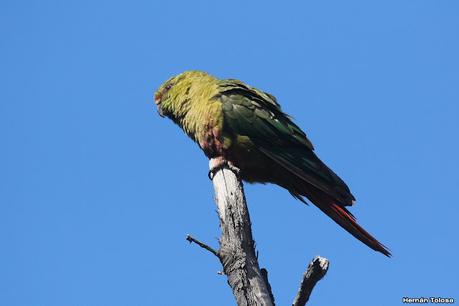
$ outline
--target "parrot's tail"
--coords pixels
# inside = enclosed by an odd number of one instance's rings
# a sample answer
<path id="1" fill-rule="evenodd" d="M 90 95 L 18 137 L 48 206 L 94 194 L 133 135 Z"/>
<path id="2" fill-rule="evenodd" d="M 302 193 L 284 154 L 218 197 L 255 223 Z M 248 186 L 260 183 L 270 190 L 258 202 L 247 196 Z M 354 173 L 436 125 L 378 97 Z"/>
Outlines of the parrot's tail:
<path id="1" fill-rule="evenodd" d="M 355 217 L 344 207 L 338 204 L 332 199 L 318 190 L 315 192 L 307 192 L 307 197 L 322 211 L 326 214 L 338 224 L 356 238 L 374 250 L 378 251 L 390 258 L 391 254 L 387 247 L 386 247 L 359 225 L 356 221 Z"/>
<path id="2" fill-rule="evenodd" d="M 277 177 L 275 182 L 279 185 L 287 189 L 296 198 L 304 202 L 303 196 L 307 197 L 314 204 L 343 228 L 359 240 L 374 250 L 378 251 L 389 257 L 391 256 L 389 250 L 366 231 L 362 227 L 358 225 L 355 218 L 344 206 L 352 206 L 354 198 L 346 184 L 311 151 L 296 147 L 282 148 L 282 150 L 268 149 L 260 146 L 259 150 L 275 162 L 278 168 L 274 167 Z"/>
<path id="3" fill-rule="evenodd" d="M 337 223 L 356 238 L 374 250 L 380 252 L 390 258 L 391 254 L 387 248 L 358 224 L 352 214 L 345 208 L 334 203 L 323 207 L 321 205 L 317 205 L 319 208 Z"/>

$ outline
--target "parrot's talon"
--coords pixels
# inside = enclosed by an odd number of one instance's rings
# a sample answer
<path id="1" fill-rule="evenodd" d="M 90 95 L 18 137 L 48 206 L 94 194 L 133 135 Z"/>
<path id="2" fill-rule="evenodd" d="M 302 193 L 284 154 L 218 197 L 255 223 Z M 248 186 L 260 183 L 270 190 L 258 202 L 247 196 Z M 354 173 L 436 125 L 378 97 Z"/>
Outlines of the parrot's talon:
<path id="1" fill-rule="evenodd" d="M 211 180 L 213 180 L 213 178 L 217 169 L 214 168 L 214 169 L 209 170 L 208 173 L 208 178 Z"/>
<path id="2" fill-rule="evenodd" d="M 239 168 L 233 165 L 232 163 L 228 162 L 227 162 L 226 166 L 235 174 L 238 179 L 240 179 L 240 172 L 241 172 Z"/>
<path id="3" fill-rule="evenodd" d="M 208 176 L 210 180 L 214 180 L 213 179 L 217 171 L 225 167 L 232 171 L 237 177 L 239 180 L 240 178 L 240 169 L 234 165 L 234 164 L 229 161 L 226 160 L 221 157 L 216 157 L 218 158 L 212 158 L 209 162 L 209 167 L 210 169 L 208 173 Z"/>

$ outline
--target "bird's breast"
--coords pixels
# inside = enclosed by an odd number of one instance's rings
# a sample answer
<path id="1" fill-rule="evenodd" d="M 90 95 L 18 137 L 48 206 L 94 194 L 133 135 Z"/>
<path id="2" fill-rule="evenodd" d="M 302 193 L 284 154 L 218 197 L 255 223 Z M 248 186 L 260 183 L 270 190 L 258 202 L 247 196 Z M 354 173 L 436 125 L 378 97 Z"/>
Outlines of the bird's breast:
<path id="1" fill-rule="evenodd" d="M 206 101 L 201 103 L 196 104 L 187 116 L 189 119 L 190 124 L 188 124 L 187 129 L 189 134 L 193 134 L 196 141 L 204 152 L 207 157 L 211 158 L 223 155 L 224 142 L 222 133 L 223 119 L 221 104 L 213 101 Z"/>

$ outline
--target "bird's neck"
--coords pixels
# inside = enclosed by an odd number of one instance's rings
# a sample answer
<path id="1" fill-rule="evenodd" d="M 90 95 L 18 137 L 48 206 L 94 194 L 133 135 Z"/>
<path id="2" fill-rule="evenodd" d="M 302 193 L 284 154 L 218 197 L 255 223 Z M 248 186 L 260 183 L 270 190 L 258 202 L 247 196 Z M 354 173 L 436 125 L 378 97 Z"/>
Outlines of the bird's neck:
<path id="1" fill-rule="evenodd" d="M 194 140 L 198 142 L 202 139 L 211 127 L 220 124 L 221 118 L 221 103 L 213 98 L 218 92 L 218 87 L 207 83 L 206 86 L 197 86 L 191 87 L 181 105 L 179 113 L 181 114 L 179 124 L 188 135 Z"/>

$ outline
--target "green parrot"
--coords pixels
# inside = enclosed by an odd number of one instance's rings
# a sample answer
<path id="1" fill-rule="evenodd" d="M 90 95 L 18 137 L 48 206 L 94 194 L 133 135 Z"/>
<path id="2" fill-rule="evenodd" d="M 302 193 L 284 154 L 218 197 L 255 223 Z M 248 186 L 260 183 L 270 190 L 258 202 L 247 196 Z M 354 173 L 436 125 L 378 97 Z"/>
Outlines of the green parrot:
<path id="1" fill-rule="evenodd" d="M 274 96 L 234 79 L 218 79 L 204 72 L 198 71 L 186 71 L 167 80 L 156 92 L 154 97 L 160 116 L 165 116 L 181 127 L 186 134 L 198 144 L 205 154 L 212 162 L 211 171 L 225 164 L 239 169 L 239 177 L 250 183 L 274 183 L 286 189 L 296 198 L 306 204 L 305 197 L 352 235 L 371 248 L 391 257 L 389 250 L 372 236 L 357 223 L 355 217 L 345 208 L 352 205 L 355 199 L 345 182 L 320 160 L 314 152 L 314 147 L 306 135 L 281 108 Z"/>

